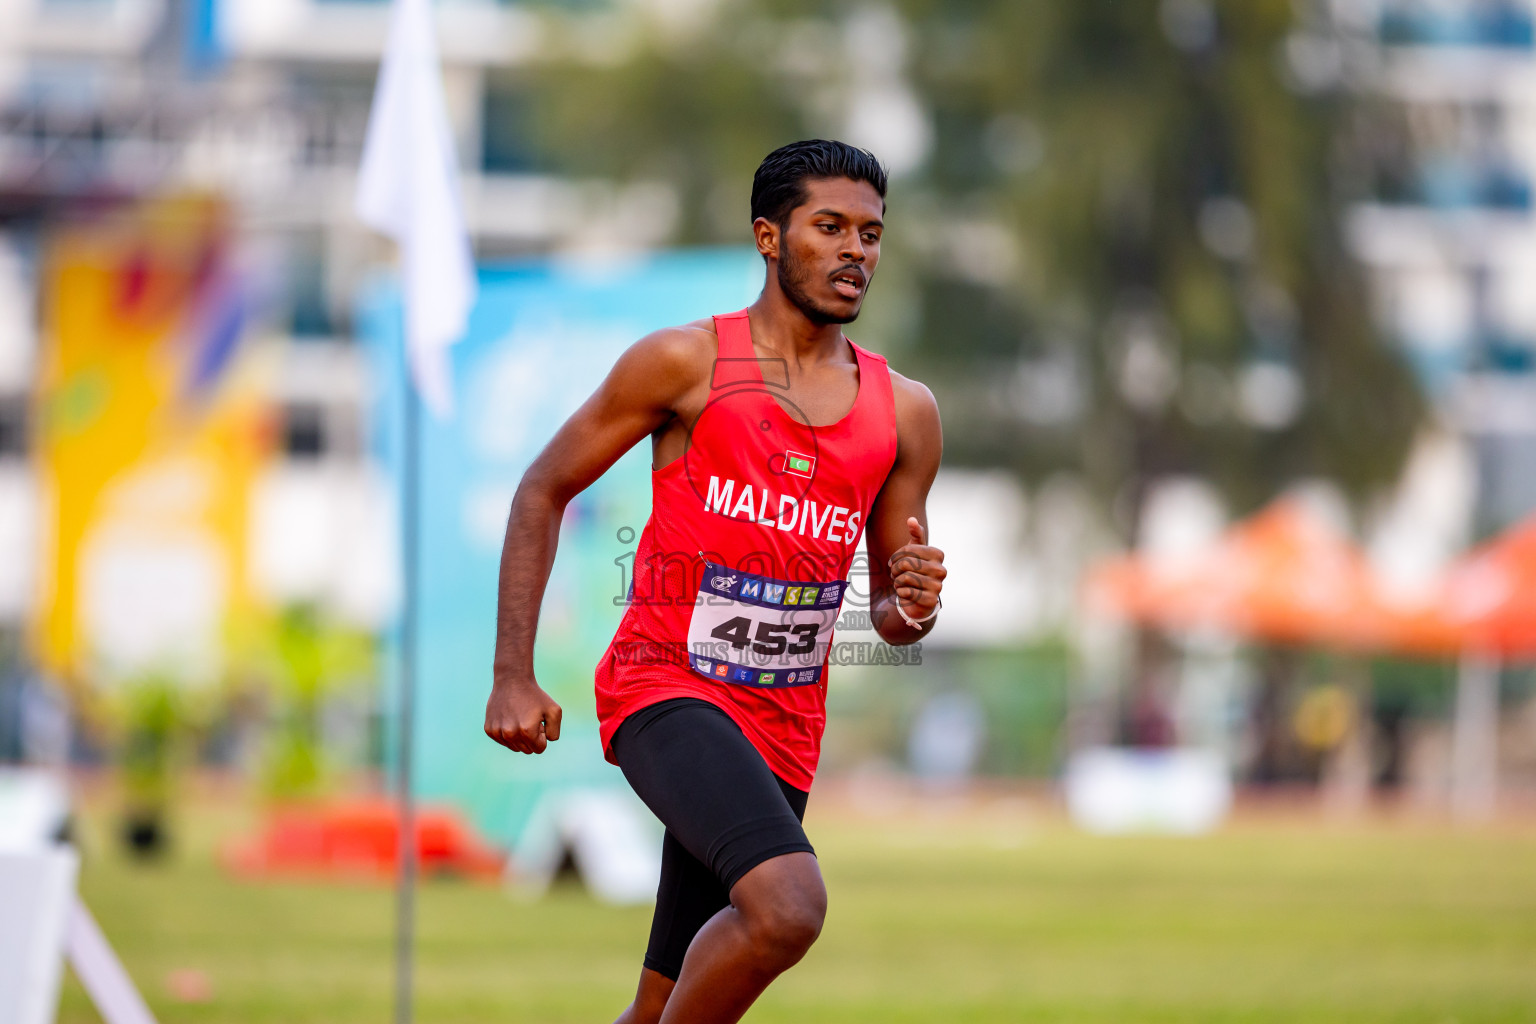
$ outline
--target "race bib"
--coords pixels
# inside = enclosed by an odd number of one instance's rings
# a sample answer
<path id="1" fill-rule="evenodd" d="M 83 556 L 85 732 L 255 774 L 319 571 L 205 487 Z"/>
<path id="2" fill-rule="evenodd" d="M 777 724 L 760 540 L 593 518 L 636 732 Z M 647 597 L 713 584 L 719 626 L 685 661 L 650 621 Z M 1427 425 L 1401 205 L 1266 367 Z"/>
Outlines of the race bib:
<path id="1" fill-rule="evenodd" d="M 819 682 L 847 581 L 840 580 L 823 583 L 791 582 L 734 570 L 706 562 L 687 638 L 690 664 L 694 671 L 718 681 L 757 687 L 780 687 L 806 685 Z"/>

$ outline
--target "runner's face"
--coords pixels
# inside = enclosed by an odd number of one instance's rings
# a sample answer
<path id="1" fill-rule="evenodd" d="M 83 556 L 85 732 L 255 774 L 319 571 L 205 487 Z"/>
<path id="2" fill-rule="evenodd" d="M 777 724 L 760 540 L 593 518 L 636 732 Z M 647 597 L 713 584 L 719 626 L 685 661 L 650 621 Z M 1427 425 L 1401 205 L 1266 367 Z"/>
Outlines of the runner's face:
<path id="1" fill-rule="evenodd" d="M 879 258 L 884 202 L 874 188 L 866 182 L 836 178 L 808 180 L 806 201 L 795 208 L 781 234 L 778 261 L 779 286 L 794 305 L 812 321 L 821 324 L 843 324 L 856 320 Z"/>

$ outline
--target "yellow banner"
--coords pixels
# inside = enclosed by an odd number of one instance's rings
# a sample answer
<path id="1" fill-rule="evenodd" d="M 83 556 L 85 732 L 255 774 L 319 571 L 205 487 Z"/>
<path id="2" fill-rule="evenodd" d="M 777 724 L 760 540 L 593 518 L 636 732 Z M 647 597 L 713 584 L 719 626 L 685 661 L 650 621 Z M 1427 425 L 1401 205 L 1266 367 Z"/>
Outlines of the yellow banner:
<path id="1" fill-rule="evenodd" d="M 244 297 L 232 265 L 226 208 L 211 197 L 180 197 L 146 203 L 98 223 L 66 229 L 50 246 L 45 269 L 46 332 L 38 392 L 39 460 L 48 544 L 43 557 L 34 647 L 41 665 L 65 676 L 109 679 L 163 672 L 189 682 L 212 680 L 220 675 L 229 639 L 250 607 L 245 558 L 250 485 L 264 449 L 264 414 L 253 388 L 232 370 L 244 324 Z"/>

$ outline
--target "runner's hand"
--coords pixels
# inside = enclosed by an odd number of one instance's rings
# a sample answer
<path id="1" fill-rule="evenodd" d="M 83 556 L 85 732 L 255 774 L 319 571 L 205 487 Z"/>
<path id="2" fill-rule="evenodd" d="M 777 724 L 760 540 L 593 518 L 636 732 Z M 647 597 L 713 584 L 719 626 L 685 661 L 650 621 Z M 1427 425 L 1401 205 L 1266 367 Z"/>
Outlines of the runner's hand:
<path id="1" fill-rule="evenodd" d="M 530 678 L 524 682 L 496 681 L 487 705 L 484 731 L 490 738 L 512 750 L 527 754 L 543 753 L 549 742 L 559 739 L 562 708 Z"/>
<path id="2" fill-rule="evenodd" d="M 911 619 L 921 619 L 929 615 L 937 605 L 947 571 L 943 564 L 944 551 L 926 544 L 926 531 L 916 517 L 908 517 L 907 524 L 912 540 L 895 551 L 890 558 L 888 570 L 902 609 Z"/>

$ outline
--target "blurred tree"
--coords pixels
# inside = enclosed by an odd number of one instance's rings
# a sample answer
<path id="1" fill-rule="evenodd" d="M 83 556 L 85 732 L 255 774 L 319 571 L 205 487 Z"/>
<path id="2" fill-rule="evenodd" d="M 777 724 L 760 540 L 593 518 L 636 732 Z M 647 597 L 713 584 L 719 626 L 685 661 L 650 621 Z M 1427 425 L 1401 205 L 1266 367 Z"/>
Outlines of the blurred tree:
<path id="1" fill-rule="evenodd" d="M 906 26 L 904 49 L 848 12 L 801 0 L 723 0 L 680 25 L 637 6 L 566 21 L 546 63 L 527 73 L 525 124 L 548 167 L 569 174 L 671 182 L 681 203 L 678 242 L 747 241 L 747 181 L 764 152 L 795 137 L 839 134 L 859 104 L 900 75 L 920 97 L 933 141 L 925 160 L 893 184 L 883 279 L 867 328 L 940 395 L 951 462 L 1007 466 L 1032 479 L 1065 469 L 1082 474 L 1123 513 L 1118 525 L 1131 532 L 1148 482 L 1181 472 L 1212 479 L 1240 512 L 1257 506 L 1296 477 L 1326 476 L 1359 500 L 1395 478 L 1423 409 L 1413 379 L 1398 355 L 1374 334 L 1361 273 L 1344 252 L 1340 228 L 1355 98 L 1316 75 L 1298 75 L 1287 54 L 1306 5 L 1288 0 L 1077 0 L 1061 4 L 1010 0 L 893 0 Z M 627 38 L 631 46 L 597 46 L 592 39 Z"/>
<path id="2" fill-rule="evenodd" d="M 1059 468 L 1082 468 L 1105 496 L 1120 496 L 1128 530 L 1148 481 L 1172 473 L 1193 473 L 1215 481 L 1239 510 L 1252 509 L 1297 476 L 1326 476 L 1358 499 L 1395 478 L 1423 409 L 1405 362 L 1373 332 L 1362 275 L 1343 250 L 1340 161 L 1348 158 L 1351 95 L 1297 80 L 1287 67 L 1287 47 L 1300 5 L 1287 0 L 1080 0 L 1069 5 L 976 1 L 964 4 L 906 3 L 918 37 L 952 40 L 923 50 L 914 70 L 933 106 L 938 143 L 928 176 L 938 210 L 990 209 L 1004 229 L 1018 268 L 1006 278 L 966 270 L 974 260 L 960 251 L 977 232 L 951 232 L 930 270 L 921 339 L 930 379 L 946 393 L 954 452 L 960 459 L 1010 464 L 1031 475 Z M 980 317 L 988 318 L 987 341 L 962 337 Z"/>
<path id="3" fill-rule="evenodd" d="M 318 607 L 305 602 L 286 606 L 274 622 L 270 670 L 274 703 L 264 767 L 264 786 L 269 795 L 282 800 L 319 795 L 330 773 L 342 765 L 335 753 L 326 750 L 323 719 L 327 703 L 349 686 L 364 684 L 373 676 L 373 645 L 366 633 L 331 622 Z"/>
<path id="4" fill-rule="evenodd" d="M 760 158 L 777 145 L 806 134 L 807 126 L 794 82 L 778 74 L 763 46 L 775 34 L 753 4 L 727 3 L 716 15 L 688 28 L 645 20 L 640 8 L 555 22 L 553 50 L 566 56 L 535 68 L 520 83 L 529 101 L 517 114 L 536 151 L 534 162 L 575 177 L 599 177 L 622 182 L 657 181 L 674 186 L 681 203 L 678 241 L 687 244 L 748 238 L 747 184 Z M 604 39 L 628 39 L 632 42 L 603 44 Z"/>
<path id="5" fill-rule="evenodd" d="M 188 763 L 206 712 L 204 695 L 189 692 L 183 681 L 170 674 L 151 672 L 125 680 L 107 702 L 110 720 L 117 725 L 116 749 L 123 782 L 125 802 L 121 836 L 128 849 L 138 856 L 153 857 L 164 853 L 169 839 L 169 821 L 180 778 Z"/>

